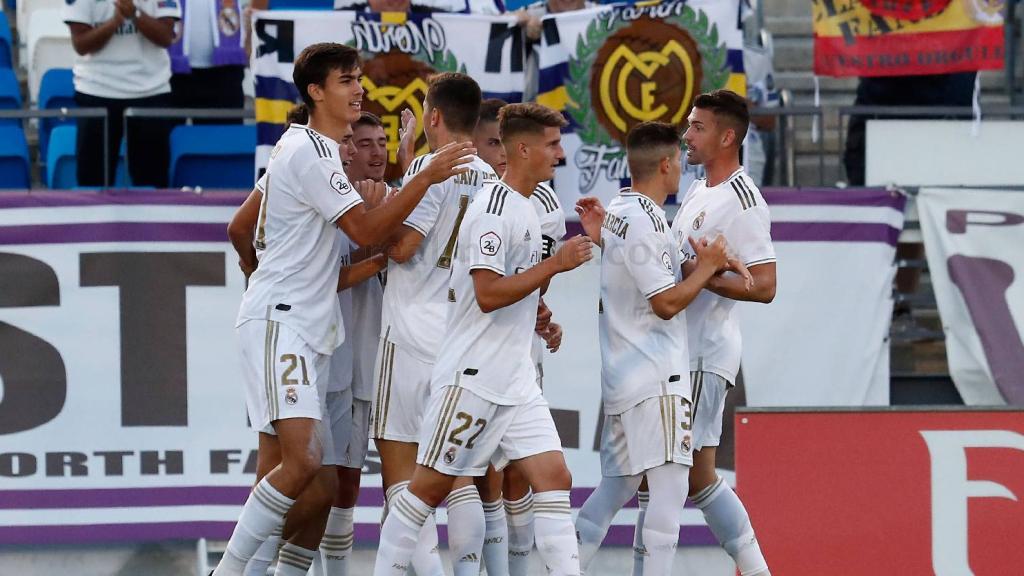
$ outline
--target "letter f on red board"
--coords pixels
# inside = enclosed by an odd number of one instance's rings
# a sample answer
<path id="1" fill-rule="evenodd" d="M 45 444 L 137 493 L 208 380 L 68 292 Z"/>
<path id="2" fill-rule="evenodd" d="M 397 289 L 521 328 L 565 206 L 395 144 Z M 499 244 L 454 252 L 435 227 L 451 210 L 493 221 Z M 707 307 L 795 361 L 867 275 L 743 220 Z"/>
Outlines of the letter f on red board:
<path id="1" fill-rule="evenodd" d="M 936 576 L 958 576 L 973 573 L 968 562 L 968 502 L 970 498 L 1002 498 L 1017 501 L 1017 496 L 1003 485 L 992 481 L 968 479 L 967 458 L 966 448 L 992 448 L 1024 450 L 1024 435 L 1008 430 L 957 430 L 953 431 L 921 431 L 929 451 L 931 462 L 932 561 Z"/>

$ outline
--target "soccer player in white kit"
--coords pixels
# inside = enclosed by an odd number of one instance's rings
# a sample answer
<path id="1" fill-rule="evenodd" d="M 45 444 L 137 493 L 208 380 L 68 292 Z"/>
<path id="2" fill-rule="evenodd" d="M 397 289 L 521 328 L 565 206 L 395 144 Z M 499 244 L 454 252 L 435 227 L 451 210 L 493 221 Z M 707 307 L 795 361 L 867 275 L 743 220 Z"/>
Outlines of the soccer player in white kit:
<path id="1" fill-rule="evenodd" d="M 684 258 L 684 273 L 690 273 L 694 258 L 700 259 L 688 237 L 701 242 L 719 235 L 724 236 L 734 257 L 748 269 L 753 281 L 751 285 L 735 274 L 724 274 L 715 277 L 687 310 L 690 369 L 694 376 L 694 462 L 690 476 L 689 497 L 703 513 L 708 525 L 720 543 L 735 561 L 742 576 L 767 576 L 769 569 L 757 542 L 747 511 L 733 490 L 715 472 L 715 457 L 721 434 L 726 393 L 735 381 L 740 366 L 741 336 L 734 306 L 736 301 L 770 303 L 774 298 L 776 286 L 776 258 L 770 235 L 770 215 L 763 197 L 738 161 L 738 148 L 750 123 L 746 101 L 734 92 L 719 90 L 697 97 L 689 117 L 689 127 L 684 135 L 688 163 L 704 165 L 707 177 L 692 184 L 673 222 L 672 229 Z"/>
<path id="2" fill-rule="evenodd" d="M 431 393 L 419 445 L 416 468 L 409 487 L 396 495 L 382 530 L 374 575 L 395 576 L 405 573 L 422 525 L 450 490 L 457 476 L 483 476 L 489 462 L 502 457 L 517 462 L 534 490 L 535 530 L 539 549 L 552 575 L 579 575 L 578 554 L 571 521 L 569 495 L 571 480 L 551 414 L 538 386 L 531 351 L 540 290 L 556 274 L 573 269 L 590 258 L 590 240 L 580 236 L 567 240 L 552 258 L 541 261 L 542 241 L 538 217 L 529 200 L 539 181 L 550 179 L 558 162 L 563 159 L 560 128 L 566 123 L 559 113 L 536 104 L 512 104 L 500 112 L 501 137 L 508 155 L 508 168 L 502 180 L 489 183 L 469 207 L 458 240 L 459 247 L 450 282 L 451 307 L 441 349 L 431 377 Z"/>
<path id="3" fill-rule="evenodd" d="M 371 433 L 381 457 L 383 486 L 390 506 L 396 494 L 407 486 L 414 470 L 423 416 L 430 392 L 430 379 L 444 332 L 450 297 L 449 284 L 459 231 L 470 203 L 485 181 L 497 178 L 490 166 L 475 156 L 463 174 L 431 187 L 391 240 L 388 282 L 385 288 L 374 392 L 371 409 Z M 471 140 L 479 112 L 481 92 L 477 82 L 465 74 L 445 73 L 430 77 L 424 103 L 424 129 L 429 147 L 435 150 L 449 142 Z M 479 573 L 480 552 L 484 538 L 484 518 L 480 498 L 472 481 L 464 480 L 448 497 L 449 541 L 456 576 Z M 438 554 L 430 552 L 436 547 L 436 528 L 431 517 L 419 540 L 419 551 L 413 562 L 418 575 L 433 576 L 442 570 Z M 414 159 L 405 176 L 407 180 L 433 163 L 433 153 Z"/>
<path id="4" fill-rule="evenodd" d="M 532 498 L 529 484 L 514 464 L 499 472 L 489 467 L 486 481 L 480 488 L 485 520 L 485 531 L 482 558 L 489 576 L 526 576 L 529 566 L 529 556 L 534 544 Z M 486 161 L 498 174 L 504 174 L 507 165 L 506 154 L 500 138 L 498 119 L 499 110 L 508 103 L 495 97 L 482 101 L 479 119 L 473 138 L 479 157 Z M 542 259 L 552 256 L 559 240 L 566 235 L 565 216 L 556 194 L 547 183 L 539 183 L 530 198 L 539 217 L 543 244 Z M 537 369 L 539 386 L 543 384 L 543 349 L 555 352 L 559 348 L 562 336 L 561 326 L 551 320 L 551 312 L 544 304 L 542 298 L 532 350 L 532 357 Z"/>
<path id="5" fill-rule="evenodd" d="M 684 310 L 727 261 L 724 239 L 697 248 L 700 257 L 694 271 L 683 280 L 679 252 L 662 208 L 667 196 L 677 193 L 681 171 L 680 135 L 677 127 L 659 122 L 642 122 L 627 134 L 626 150 L 633 186 L 622 190 L 604 212 L 596 198 L 580 199 L 577 210 L 587 233 L 602 244 L 600 336 L 602 360 L 602 398 L 605 417 L 601 442 L 602 481 L 580 510 L 576 525 L 581 551 L 581 566 L 585 571 L 604 538 L 615 514 L 635 494 L 645 474 L 650 485 L 651 505 L 642 529 L 649 553 L 642 568 L 645 575 L 670 576 L 678 540 L 680 507 L 685 503 L 689 467 L 692 462 L 692 409 Z"/>
<path id="6" fill-rule="evenodd" d="M 254 429 L 277 434 L 283 462 L 260 481 L 247 500 L 215 575 L 241 575 L 254 552 L 281 524 L 297 498 L 313 482 L 332 496 L 337 487 L 333 468 L 322 468 L 326 433 L 323 422 L 329 357 L 344 340 L 344 329 L 336 297 L 340 260 L 338 227 L 361 246 L 380 242 L 412 211 L 430 184 L 462 172 L 463 157 L 473 150 L 468 142 L 439 151 L 434 163 L 383 206 L 367 211 L 346 177 L 337 152 L 343 130 L 359 116 L 362 94 L 358 51 L 340 44 L 323 43 L 307 46 L 295 61 L 293 78 L 310 113 L 309 126 L 293 126 L 281 138 L 271 155 L 256 231 L 256 246 L 263 251 L 243 298 L 236 327 L 241 342 L 248 411 Z"/>

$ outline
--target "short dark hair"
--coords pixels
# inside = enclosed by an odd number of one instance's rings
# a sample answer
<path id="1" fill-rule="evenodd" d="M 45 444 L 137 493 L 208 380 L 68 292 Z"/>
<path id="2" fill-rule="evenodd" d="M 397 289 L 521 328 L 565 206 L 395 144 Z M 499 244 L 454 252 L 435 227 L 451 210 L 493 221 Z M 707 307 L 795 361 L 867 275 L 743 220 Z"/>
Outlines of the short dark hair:
<path id="1" fill-rule="evenodd" d="M 353 129 L 361 126 L 374 127 L 384 127 L 383 123 L 380 117 L 370 112 L 362 111 L 359 118 L 352 125 Z"/>
<path id="2" fill-rule="evenodd" d="M 309 109 L 305 103 L 301 103 L 296 105 L 291 109 L 288 112 L 286 116 L 286 129 L 294 124 L 303 125 L 308 124 L 309 120 Z"/>
<path id="3" fill-rule="evenodd" d="M 479 116 L 479 122 L 494 122 L 498 121 L 498 116 L 501 109 L 509 103 L 499 98 L 489 98 L 482 101 Z"/>
<path id="4" fill-rule="evenodd" d="M 561 128 L 567 125 L 567 122 L 561 113 L 542 105 L 534 103 L 517 103 L 507 105 L 501 108 L 498 115 L 500 138 L 504 140 L 524 133 L 541 134 L 546 127 L 556 127 Z"/>
<path id="5" fill-rule="evenodd" d="M 433 75 L 428 79 L 428 90 L 426 96 L 427 103 L 441 112 L 445 124 L 448 129 L 454 132 L 466 134 L 472 133 L 476 126 L 482 99 L 482 92 L 476 81 L 468 75 L 454 72 L 447 72 Z"/>
<path id="6" fill-rule="evenodd" d="M 653 175 L 663 157 L 681 149 L 681 135 L 678 127 L 664 122 L 648 121 L 636 125 L 628 132 L 626 142 L 627 160 L 631 174 L 634 179 L 645 179 Z"/>
<path id="7" fill-rule="evenodd" d="M 743 97 L 732 91 L 723 89 L 719 89 L 712 92 L 699 95 L 694 101 L 694 107 L 711 111 L 720 122 L 724 121 L 727 127 L 733 129 L 736 135 L 736 142 L 737 148 L 744 139 L 750 123 L 750 117 L 747 102 Z"/>
<path id="8" fill-rule="evenodd" d="M 317 43 L 306 47 L 295 60 L 293 71 L 293 81 L 302 99 L 311 111 L 315 105 L 307 90 L 309 84 L 324 85 L 329 74 L 334 70 L 348 72 L 362 65 L 358 51 L 352 47 L 337 43 Z"/>

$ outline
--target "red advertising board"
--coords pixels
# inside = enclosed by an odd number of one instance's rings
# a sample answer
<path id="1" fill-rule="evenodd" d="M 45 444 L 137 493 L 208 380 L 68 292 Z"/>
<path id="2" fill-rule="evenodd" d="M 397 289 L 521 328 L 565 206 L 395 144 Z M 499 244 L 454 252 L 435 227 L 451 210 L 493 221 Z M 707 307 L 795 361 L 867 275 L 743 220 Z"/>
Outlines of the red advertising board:
<path id="1" fill-rule="evenodd" d="M 736 467 L 738 491 L 748 509 L 759 540 L 773 574 L 798 575 L 957 575 L 998 576 L 1024 572 L 1024 409 L 907 410 L 894 408 L 865 411 L 833 410 L 747 410 L 736 412 Z"/>

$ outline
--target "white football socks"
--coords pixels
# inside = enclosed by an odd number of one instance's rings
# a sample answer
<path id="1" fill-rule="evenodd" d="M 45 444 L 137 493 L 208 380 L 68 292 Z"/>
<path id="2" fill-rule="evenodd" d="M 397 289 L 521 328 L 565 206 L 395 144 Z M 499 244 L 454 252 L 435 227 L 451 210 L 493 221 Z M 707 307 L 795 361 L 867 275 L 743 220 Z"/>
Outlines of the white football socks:
<path id="1" fill-rule="evenodd" d="M 248 561 L 273 532 L 283 526 L 284 516 L 296 501 L 283 495 L 269 483 L 269 479 L 265 478 L 258 483 L 250 494 L 228 543 L 223 557 L 214 572 L 214 576 L 243 576 Z"/>
<path id="2" fill-rule="evenodd" d="M 742 576 L 770 576 L 769 569 L 756 539 L 747 511 L 734 491 L 719 477 L 716 482 L 695 495 L 692 500 L 697 507 L 703 512 L 706 522 L 722 546 L 735 561 Z"/>
<path id="3" fill-rule="evenodd" d="M 325 576 L 349 576 L 349 563 L 354 542 L 354 535 L 353 508 L 344 508 L 332 507 L 329 514 L 324 534 L 321 541 L 320 550 Z"/>
<path id="4" fill-rule="evenodd" d="M 529 557 L 534 545 L 534 529 L 533 496 L 532 492 L 528 492 L 523 498 L 514 501 L 504 500 L 508 528 L 509 576 L 527 576 L 529 571 Z"/>
<path id="5" fill-rule="evenodd" d="M 483 549 L 483 560 L 488 576 L 509 576 L 509 530 L 502 499 L 483 503 L 483 508 L 485 523 L 485 529 Z"/>
<path id="6" fill-rule="evenodd" d="M 448 540 L 454 576 L 479 576 L 485 537 L 485 518 L 482 503 L 476 486 L 472 484 L 452 491 L 447 498 L 448 530 Z"/>
<path id="7" fill-rule="evenodd" d="M 534 493 L 535 537 L 538 550 L 548 569 L 550 576 L 576 576 L 580 575 L 579 551 L 572 523 L 569 490 L 553 490 Z"/>

